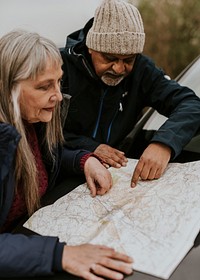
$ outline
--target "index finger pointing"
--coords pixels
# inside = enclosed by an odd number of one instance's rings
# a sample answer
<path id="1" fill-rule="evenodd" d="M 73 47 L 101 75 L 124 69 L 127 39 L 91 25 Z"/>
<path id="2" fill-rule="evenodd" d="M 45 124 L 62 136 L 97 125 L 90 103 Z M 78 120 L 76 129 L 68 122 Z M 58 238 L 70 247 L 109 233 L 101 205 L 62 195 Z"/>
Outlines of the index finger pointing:
<path id="1" fill-rule="evenodd" d="M 131 181 L 131 186 L 133 189 L 136 185 L 139 179 L 141 172 L 143 168 L 144 164 L 143 162 L 139 160 L 137 164 L 133 173 L 133 175 Z"/>

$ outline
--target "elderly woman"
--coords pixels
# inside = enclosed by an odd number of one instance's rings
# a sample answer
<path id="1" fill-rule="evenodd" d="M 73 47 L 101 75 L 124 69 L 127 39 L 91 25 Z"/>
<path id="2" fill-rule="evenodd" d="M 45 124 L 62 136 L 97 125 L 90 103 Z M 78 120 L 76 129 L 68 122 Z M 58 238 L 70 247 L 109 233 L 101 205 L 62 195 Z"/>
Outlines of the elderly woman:
<path id="1" fill-rule="evenodd" d="M 132 272 L 132 259 L 107 247 L 88 244 L 84 244 L 80 246 L 68 246 L 64 243 L 60 243 L 58 238 L 33 235 L 28 237 L 20 234 L 11 234 L 13 229 L 21 218 L 28 213 L 30 215 L 40 207 L 40 198 L 53 187 L 60 167 L 61 160 L 63 156 L 63 162 L 67 163 L 66 167 L 75 172 L 84 171 L 92 196 L 101 195 L 108 191 L 112 184 L 110 173 L 98 160 L 86 151 L 68 151 L 62 156 L 62 149 L 63 139 L 60 116 L 60 102 L 62 98 L 60 87 L 62 72 L 61 68 L 62 62 L 58 49 L 51 41 L 36 34 L 24 31 L 13 31 L 0 38 L 0 165 L 0 275 L 4 277 L 20 276 L 49 275 L 56 271 L 66 271 L 86 279 L 100 279 L 104 277 L 114 279 L 122 279 L 124 273 L 128 274 Z M 96 189 L 95 183 L 99 186 Z"/>

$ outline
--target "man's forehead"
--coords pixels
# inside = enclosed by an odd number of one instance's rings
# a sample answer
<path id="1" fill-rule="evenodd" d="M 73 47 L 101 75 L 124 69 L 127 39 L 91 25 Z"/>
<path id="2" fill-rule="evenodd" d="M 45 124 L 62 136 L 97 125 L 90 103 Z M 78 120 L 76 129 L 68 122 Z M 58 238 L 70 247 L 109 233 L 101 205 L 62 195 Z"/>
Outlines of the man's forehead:
<path id="1" fill-rule="evenodd" d="M 102 55 L 106 57 L 110 57 L 118 59 L 124 59 L 133 58 L 137 55 L 135 54 L 124 55 L 120 54 L 106 53 L 101 52 Z"/>

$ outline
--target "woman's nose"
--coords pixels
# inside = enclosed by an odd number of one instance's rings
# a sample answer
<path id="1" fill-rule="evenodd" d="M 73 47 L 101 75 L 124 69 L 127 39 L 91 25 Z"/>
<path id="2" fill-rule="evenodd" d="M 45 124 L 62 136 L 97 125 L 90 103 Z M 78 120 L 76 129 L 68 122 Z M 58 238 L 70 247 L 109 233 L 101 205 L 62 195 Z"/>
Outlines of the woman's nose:
<path id="1" fill-rule="evenodd" d="M 60 86 L 57 86 L 55 90 L 53 95 L 51 96 L 50 100 L 53 101 L 60 101 L 58 102 L 62 101 L 63 97 L 62 98 L 62 94 L 60 90 Z"/>
<path id="2" fill-rule="evenodd" d="M 57 96 L 58 101 L 62 101 L 63 97 L 62 98 L 62 94 L 60 90 L 60 88 L 57 92 L 56 96 Z"/>

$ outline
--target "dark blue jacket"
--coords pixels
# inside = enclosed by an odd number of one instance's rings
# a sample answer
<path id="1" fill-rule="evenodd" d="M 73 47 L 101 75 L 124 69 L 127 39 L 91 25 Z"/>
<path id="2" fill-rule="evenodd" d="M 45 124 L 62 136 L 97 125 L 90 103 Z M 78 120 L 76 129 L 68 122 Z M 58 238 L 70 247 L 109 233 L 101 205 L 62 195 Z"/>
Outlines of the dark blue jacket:
<path id="1" fill-rule="evenodd" d="M 85 44 L 86 35 L 92 24 L 92 18 L 82 30 L 76 31 L 67 37 L 66 47 L 61 49 L 61 54 L 64 62 L 63 66 L 64 74 L 62 91 L 71 95 L 69 111 L 65 124 L 64 131 L 67 146 L 73 148 L 82 148 L 93 151 L 103 142 L 118 149 L 123 139 L 127 136 L 134 127 L 142 111 L 146 107 L 152 107 L 165 116 L 169 118 L 163 126 L 156 132 L 151 140 L 153 142 L 159 142 L 168 145 L 172 150 L 172 157 L 174 158 L 180 153 L 182 149 L 190 140 L 196 132 L 200 124 L 200 100 L 190 88 L 180 86 L 177 82 L 167 79 L 164 72 L 156 66 L 151 59 L 141 54 L 137 55 L 133 69 L 129 75 L 116 86 L 106 86 L 95 73 L 88 50 Z"/>
<path id="2" fill-rule="evenodd" d="M 27 236 L 20 234 L 1 233 L 0 236 L 0 277 L 17 277 L 24 276 L 45 275 L 52 274 L 53 265 L 55 265 L 55 259 L 56 250 L 59 250 L 58 237 L 31 236 Z M 15 184 L 14 173 L 16 150 L 21 137 L 14 127 L 4 123 L 0 123 L 0 229 L 5 221 L 13 201 Z M 55 157 L 56 159 L 54 165 L 49 162 L 46 166 L 49 177 L 48 181 L 49 183 L 48 190 L 53 188 L 60 168 L 62 153 L 62 147 L 58 146 L 55 150 Z M 65 157 L 64 161 L 68 170 L 76 173 L 80 171 L 79 166 L 80 157 L 87 152 L 85 151 L 69 151 L 65 150 Z M 39 128 L 40 124 L 39 123 L 35 125 Z M 42 134 L 39 135 L 42 139 Z M 59 252 L 60 255 L 63 252 Z"/>

